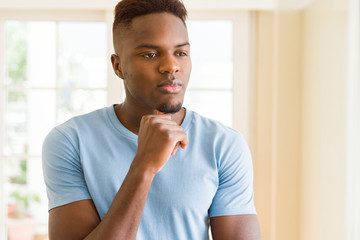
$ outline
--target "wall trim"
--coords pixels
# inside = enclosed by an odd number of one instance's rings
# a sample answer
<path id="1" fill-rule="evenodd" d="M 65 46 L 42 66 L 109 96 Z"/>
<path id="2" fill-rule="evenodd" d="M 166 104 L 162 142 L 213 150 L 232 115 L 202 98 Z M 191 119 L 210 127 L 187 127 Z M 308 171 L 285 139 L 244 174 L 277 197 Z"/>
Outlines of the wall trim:
<path id="1" fill-rule="evenodd" d="M 302 9 L 313 0 L 240 0 L 183 0 L 188 10 L 229 10 L 264 10 L 287 9 Z M 79 10 L 88 10 L 92 9 L 103 10 L 113 10 L 118 1 L 119 0 L 90 0 L 86 1 L 60 0 L 1 0 L 0 5 L 0 9 L 15 9 L 19 10 L 21 9 L 25 10 L 34 9 L 44 9 L 48 10 L 53 9 L 70 10 L 68 9 Z"/>
<path id="2" fill-rule="evenodd" d="M 345 239 L 347 240 L 360 239 L 360 188 L 360 164 L 359 160 L 360 158 L 360 128 L 359 124 L 360 120 L 360 82 L 359 84 L 360 75 L 359 71 L 360 67 L 360 30 L 360 5 L 358 0 L 350 0 L 349 14 L 348 55 L 349 68 L 348 71 L 348 97 L 347 102 L 348 106 L 347 127 L 347 157 L 346 202 L 346 208 Z"/>

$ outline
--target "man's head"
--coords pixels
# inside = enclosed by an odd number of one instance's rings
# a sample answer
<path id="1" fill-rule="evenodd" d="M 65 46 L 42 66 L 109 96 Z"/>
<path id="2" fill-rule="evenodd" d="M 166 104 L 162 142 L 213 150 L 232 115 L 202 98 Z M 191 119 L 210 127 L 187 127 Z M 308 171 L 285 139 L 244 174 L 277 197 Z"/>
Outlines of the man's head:
<path id="1" fill-rule="evenodd" d="M 190 47 L 187 30 L 185 23 L 186 14 L 186 10 L 181 2 L 177 0 L 122 0 L 117 6 L 115 11 L 114 32 L 114 46 L 116 54 L 112 55 L 111 59 L 115 73 L 124 80 L 124 84 L 126 95 L 125 103 L 140 112 L 146 112 L 150 113 L 156 110 L 161 112 L 170 113 L 174 113 L 180 110 L 182 105 L 191 70 Z"/>
<path id="2" fill-rule="evenodd" d="M 115 52 L 117 53 L 118 48 L 121 43 L 122 38 L 126 35 L 126 30 L 128 30 L 134 18 L 150 14 L 159 13 L 170 13 L 177 17 L 181 19 L 184 25 L 187 17 L 187 11 L 181 0 L 122 0 L 116 5 L 114 13 L 113 34 L 113 39 Z"/>

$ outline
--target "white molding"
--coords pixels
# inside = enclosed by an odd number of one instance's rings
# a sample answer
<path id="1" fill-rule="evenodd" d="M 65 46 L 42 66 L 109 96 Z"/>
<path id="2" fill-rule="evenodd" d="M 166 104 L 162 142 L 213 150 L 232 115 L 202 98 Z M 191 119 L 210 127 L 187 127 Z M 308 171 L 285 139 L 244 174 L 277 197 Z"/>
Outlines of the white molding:
<path id="1" fill-rule="evenodd" d="M 86 1 L 74 0 L 0 0 L 0 9 L 15 10 L 32 10 L 37 9 L 37 10 L 41 9 L 52 10 L 70 10 L 68 9 L 77 10 L 106 10 L 114 8 L 118 1 L 114 0 L 90 0 Z"/>
<path id="2" fill-rule="evenodd" d="M 255 10 L 270 10 L 275 8 L 276 4 L 276 0 L 220 0 L 222 1 L 216 0 L 183 0 L 184 3 L 186 7 L 189 11 L 194 10 L 202 10 L 200 11 L 214 10 L 218 11 L 219 10 Z"/>
<path id="3" fill-rule="evenodd" d="M 275 10 L 279 8 L 294 9 L 302 9 L 312 0 L 220 0 L 183 0 L 185 5 L 189 11 L 194 10 L 203 10 L 201 11 L 213 10 Z M 1 0 L 0 5 L 0 9 L 25 10 L 37 9 L 56 10 L 70 10 L 68 9 L 77 10 L 113 10 L 118 1 L 119 0 L 90 0 L 86 1 L 74 0 Z"/>
<path id="4" fill-rule="evenodd" d="M 300 10 L 305 8 L 314 0 L 276 0 L 276 2 L 274 8 L 277 10 Z"/>
<path id="5" fill-rule="evenodd" d="M 360 168 L 360 148 L 359 150 L 360 142 L 360 81 L 359 83 L 360 75 L 360 29 L 360 5 L 358 0 L 350 0 L 349 14 L 348 55 L 349 68 L 348 69 L 348 89 L 347 100 L 348 105 L 347 124 L 347 157 L 346 210 L 346 221 L 345 225 L 346 229 L 345 238 L 347 240 L 360 239 L 360 174 L 359 176 Z"/>
<path id="6" fill-rule="evenodd" d="M 22 21 L 20 20 L 29 21 L 105 21 L 105 12 L 102 10 L 86 10 L 88 11 L 83 10 L 79 11 L 67 10 L 58 10 L 60 9 L 47 10 L 39 8 L 40 9 L 24 10 L 20 9 L 20 10 L 15 9 L 9 10 L 4 10 L 0 8 L 0 19 L 5 20 L 17 20 Z"/>
<path id="7" fill-rule="evenodd" d="M 234 76 L 233 87 L 233 128 L 242 133 L 249 144 L 253 142 L 253 138 L 254 134 L 251 130 L 251 122 L 253 122 L 252 113 L 252 107 L 253 102 L 251 99 L 254 95 L 254 89 L 251 88 L 252 83 L 255 80 L 251 78 L 253 75 L 251 71 L 253 69 L 251 65 L 253 62 L 251 61 L 253 52 L 252 51 L 252 46 L 251 12 L 243 12 L 238 15 L 236 22 L 234 20 L 234 39 L 233 72 Z"/>

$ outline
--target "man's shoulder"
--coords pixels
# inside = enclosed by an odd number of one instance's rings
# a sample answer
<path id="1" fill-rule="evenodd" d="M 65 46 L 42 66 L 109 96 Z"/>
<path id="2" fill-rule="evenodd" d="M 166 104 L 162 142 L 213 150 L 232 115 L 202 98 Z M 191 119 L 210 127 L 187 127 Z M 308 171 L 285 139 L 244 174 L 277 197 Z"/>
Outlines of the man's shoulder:
<path id="1" fill-rule="evenodd" d="M 92 129 L 101 127 L 101 125 L 106 124 L 106 119 L 108 108 L 107 106 L 107 108 L 103 108 L 95 110 L 91 112 L 75 116 L 60 124 L 56 126 L 51 130 L 49 134 L 51 134 L 55 132 L 58 134 L 64 135 L 68 138 L 73 138 Z"/>
<path id="2" fill-rule="evenodd" d="M 217 120 L 207 117 L 196 112 L 188 109 L 189 115 L 191 115 L 191 123 L 192 127 L 195 127 L 195 130 L 199 129 L 202 131 L 207 132 L 211 132 L 219 134 L 223 133 L 224 134 L 237 135 L 242 136 L 239 132 L 232 128 Z"/>
<path id="3" fill-rule="evenodd" d="M 106 118 L 108 110 L 108 107 L 99 109 L 86 113 L 75 116 L 60 124 L 55 127 L 61 129 L 72 128 L 77 128 L 85 126 L 83 125 L 87 125 L 100 124 Z"/>
<path id="4" fill-rule="evenodd" d="M 200 141 L 205 141 L 216 145 L 217 146 L 246 145 L 245 139 L 241 133 L 230 127 L 216 120 L 207 117 L 193 111 L 191 111 L 191 122 L 190 127 L 186 130 L 191 136 Z"/>

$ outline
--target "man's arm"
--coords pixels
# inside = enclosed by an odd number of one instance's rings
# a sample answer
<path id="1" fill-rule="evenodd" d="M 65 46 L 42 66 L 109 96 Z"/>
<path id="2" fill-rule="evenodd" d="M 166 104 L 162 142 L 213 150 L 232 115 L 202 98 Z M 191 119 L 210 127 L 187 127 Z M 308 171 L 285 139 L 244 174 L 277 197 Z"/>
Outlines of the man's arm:
<path id="1" fill-rule="evenodd" d="M 214 217 L 210 218 L 210 221 L 212 236 L 214 240 L 261 240 L 260 234 L 260 230 L 256 214 L 248 214 L 246 215 L 240 215 L 224 216 Z"/>
<path id="2" fill-rule="evenodd" d="M 159 172 L 169 159 L 170 155 L 175 153 L 174 152 L 179 141 L 182 148 L 186 147 L 188 143 L 186 134 L 181 127 L 171 120 L 169 115 L 150 115 L 144 116 L 141 121 L 138 138 L 138 150 L 129 170 L 107 213 L 101 222 L 93 203 L 91 200 L 85 200 L 73 203 L 60 207 L 51 210 L 49 216 L 49 234 L 51 240 L 64 239 L 70 240 L 91 239 L 105 239 L 109 240 L 114 239 L 135 239 L 137 231 L 148 194 L 154 176 Z"/>
<path id="3" fill-rule="evenodd" d="M 62 206 L 55 208 L 50 210 L 49 215 L 49 235 L 51 240 L 56 239 L 83 239 L 100 223 L 100 219 L 97 212 L 92 200 L 80 200 L 82 201 L 75 202 Z"/>

